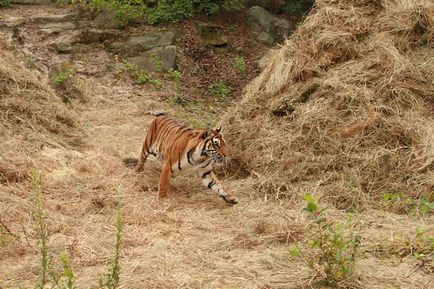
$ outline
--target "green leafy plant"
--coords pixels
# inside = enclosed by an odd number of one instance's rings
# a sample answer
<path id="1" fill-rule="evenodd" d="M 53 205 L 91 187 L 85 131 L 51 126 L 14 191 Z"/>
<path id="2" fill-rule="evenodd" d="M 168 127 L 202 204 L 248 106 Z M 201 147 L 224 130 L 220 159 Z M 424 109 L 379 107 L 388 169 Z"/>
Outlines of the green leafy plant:
<path id="1" fill-rule="evenodd" d="M 246 63 L 244 59 L 244 57 L 240 56 L 236 56 L 233 65 L 234 69 L 235 69 L 240 72 L 243 73 L 246 71 L 247 67 Z"/>
<path id="2" fill-rule="evenodd" d="M 147 18 L 149 23 L 153 24 L 161 22 L 174 22 L 192 17 L 193 15 L 200 14 L 212 15 L 225 10 L 235 10 L 241 8 L 243 0 L 224 0 L 220 1 L 212 0 L 162 0 L 157 2 L 156 6 L 147 10 Z"/>
<path id="3" fill-rule="evenodd" d="M 145 16 L 146 8 L 142 1 L 138 0 L 91 0 L 90 6 L 93 10 L 97 12 L 108 11 L 112 11 L 116 13 L 117 25 L 120 28 L 124 28 L 131 24 L 137 23 Z"/>
<path id="4" fill-rule="evenodd" d="M 47 216 L 43 208 L 44 202 L 41 189 L 41 177 L 39 173 L 34 170 L 31 175 L 33 190 L 33 199 L 35 207 L 33 215 L 37 223 L 37 229 L 36 227 L 38 241 L 38 245 L 40 257 L 40 262 L 37 282 L 35 288 L 42 289 L 51 283 L 51 288 L 60 289 L 74 289 L 75 276 L 71 267 L 68 257 L 64 254 L 60 254 L 60 260 L 62 264 L 62 273 L 58 273 L 54 268 L 52 255 L 51 257 L 49 253 L 48 236 Z"/>
<path id="5" fill-rule="evenodd" d="M 60 69 L 54 72 L 51 78 L 54 85 L 58 87 L 63 85 L 75 72 L 74 68 L 69 64 L 67 63 L 65 63 L 60 66 Z"/>
<path id="6" fill-rule="evenodd" d="M 158 79 L 152 78 L 149 73 L 142 69 L 141 69 L 136 65 L 132 63 L 125 63 L 124 65 L 124 69 L 130 76 L 132 78 L 136 81 L 135 82 L 142 85 L 143 84 L 149 83 L 153 85 L 158 88 L 162 85 L 161 81 Z"/>
<path id="7" fill-rule="evenodd" d="M 114 255 L 113 259 L 110 264 L 109 270 L 104 279 L 100 281 L 100 286 L 110 289 L 118 288 L 120 280 L 120 272 L 121 268 L 120 263 L 120 255 L 121 243 L 123 228 L 122 205 L 119 197 L 117 208 L 117 212 L 115 228 L 116 232 L 116 238 L 114 250 Z M 121 188 L 118 188 L 118 195 L 120 196 L 121 192 Z"/>
<path id="8" fill-rule="evenodd" d="M 214 83 L 208 86 L 208 92 L 213 95 L 223 99 L 227 97 L 231 92 L 231 91 L 230 87 L 226 86 L 224 83 L 220 82 L 218 83 Z"/>
<path id="9" fill-rule="evenodd" d="M 424 215 L 429 214 L 434 211 L 434 202 L 431 201 L 429 197 L 422 197 L 419 199 L 415 199 L 408 196 L 404 194 L 398 193 L 384 193 L 382 200 L 382 206 L 387 209 L 392 210 L 399 213 L 414 213 Z"/>
<path id="10" fill-rule="evenodd" d="M 11 2 L 11 0 L 0 0 L 0 8 L 5 7 L 6 7 L 10 6 Z"/>
<path id="11" fill-rule="evenodd" d="M 290 247 L 290 254 L 293 256 L 300 256 L 308 265 L 311 268 L 317 272 L 316 277 L 320 283 L 323 283 L 329 286 L 333 286 L 339 282 L 346 280 L 354 275 L 354 266 L 357 250 L 361 243 L 361 237 L 354 233 L 352 223 L 349 221 L 343 224 L 335 224 L 328 220 L 324 212 L 326 209 L 320 209 L 317 203 L 312 196 L 307 194 L 303 197 L 306 205 L 303 210 L 307 215 L 307 217 L 310 222 L 308 228 L 309 239 L 303 247 L 297 246 Z"/>
<path id="12" fill-rule="evenodd" d="M 50 266 L 50 259 L 48 255 L 48 231 L 46 221 L 46 215 L 43 209 L 43 200 L 41 190 L 41 179 L 40 175 L 35 171 L 31 172 L 31 177 L 34 194 L 34 199 L 35 209 L 33 215 L 36 220 L 37 224 L 37 230 L 38 245 L 40 257 L 40 263 L 38 275 L 38 279 L 36 284 L 36 288 L 44 288 L 48 282 L 48 278 Z"/>

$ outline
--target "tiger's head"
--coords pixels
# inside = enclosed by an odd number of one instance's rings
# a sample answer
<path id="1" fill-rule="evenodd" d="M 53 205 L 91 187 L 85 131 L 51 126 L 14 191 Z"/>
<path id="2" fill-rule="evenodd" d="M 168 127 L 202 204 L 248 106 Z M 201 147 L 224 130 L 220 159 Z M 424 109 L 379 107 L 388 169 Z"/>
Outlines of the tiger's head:
<path id="1" fill-rule="evenodd" d="M 205 130 L 202 135 L 202 139 L 204 143 L 202 151 L 202 155 L 207 156 L 212 160 L 214 164 L 218 166 L 222 165 L 226 157 L 225 152 L 225 142 L 221 133 L 221 127 L 214 130 L 210 129 Z"/>

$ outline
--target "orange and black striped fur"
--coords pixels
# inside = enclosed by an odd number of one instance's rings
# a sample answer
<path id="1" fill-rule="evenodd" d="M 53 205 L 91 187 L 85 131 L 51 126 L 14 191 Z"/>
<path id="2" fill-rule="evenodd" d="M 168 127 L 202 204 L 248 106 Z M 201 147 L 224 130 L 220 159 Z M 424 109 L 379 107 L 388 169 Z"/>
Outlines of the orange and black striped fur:
<path id="1" fill-rule="evenodd" d="M 142 171 L 146 160 L 149 155 L 153 155 L 162 161 L 162 169 L 160 177 L 158 197 L 163 197 L 167 195 L 168 185 L 171 174 L 191 169 L 195 170 L 205 186 L 214 191 L 228 203 L 236 204 L 238 199 L 225 189 L 223 187 L 213 172 L 213 166 L 219 166 L 224 162 L 225 156 L 225 142 L 221 133 L 221 127 L 214 130 L 208 129 L 194 129 L 190 128 L 171 117 L 163 114 L 158 114 L 152 122 L 145 138 L 143 145 L 141 154 L 136 166 L 136 172 Z"/>

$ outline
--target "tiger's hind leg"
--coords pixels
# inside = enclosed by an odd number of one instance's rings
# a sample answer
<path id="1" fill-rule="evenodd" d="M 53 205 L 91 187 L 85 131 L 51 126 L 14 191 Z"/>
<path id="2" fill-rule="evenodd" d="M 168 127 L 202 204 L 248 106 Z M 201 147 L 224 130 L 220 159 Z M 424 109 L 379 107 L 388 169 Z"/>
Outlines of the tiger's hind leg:
<path id="1" fill-rule="evenodd" d="M 162 169 L 160 176 L 159 187 L 158 198 L 162 198 L 166 196 L 167 194 L 168 186 L 171 172 L 170 163 L 164 163 Z"/>

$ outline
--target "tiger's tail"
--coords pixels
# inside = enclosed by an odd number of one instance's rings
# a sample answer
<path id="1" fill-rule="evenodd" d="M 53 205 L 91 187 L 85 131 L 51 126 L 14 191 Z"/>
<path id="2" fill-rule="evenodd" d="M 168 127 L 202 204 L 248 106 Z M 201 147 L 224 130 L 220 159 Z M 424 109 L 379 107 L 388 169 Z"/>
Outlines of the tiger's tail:
<path id="1" fill-rule="evenodd" d="M 136 158 L 124 158 L 123 161 L 124 165 L 129 168 L 131 168 L 136 167 L 139 160 Z"/>

